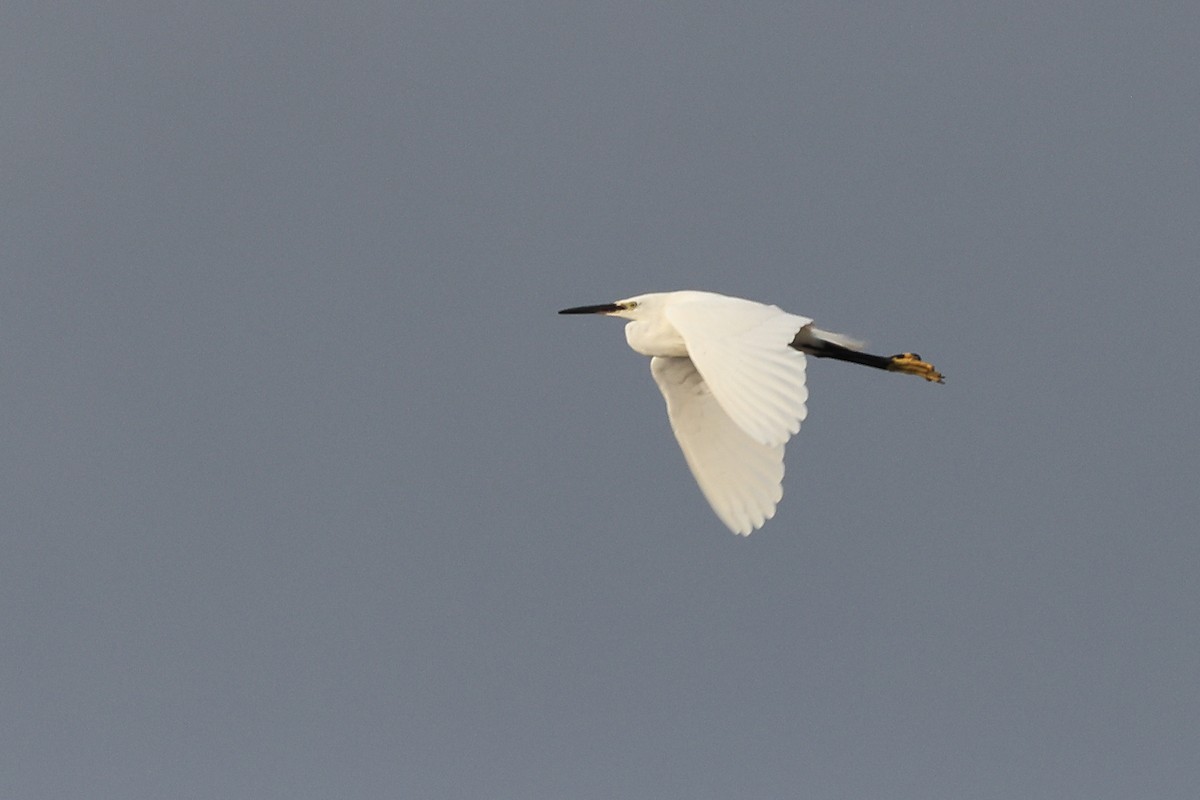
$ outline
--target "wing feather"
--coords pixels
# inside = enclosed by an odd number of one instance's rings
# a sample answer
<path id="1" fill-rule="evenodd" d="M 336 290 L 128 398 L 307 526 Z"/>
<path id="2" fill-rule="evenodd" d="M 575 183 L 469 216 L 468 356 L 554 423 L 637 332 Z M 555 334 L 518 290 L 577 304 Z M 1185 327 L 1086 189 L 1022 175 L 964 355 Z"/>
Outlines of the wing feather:
<path id="1" fill-rule="evenodd" d="M 690 358 L 717 402 L 733 422 L 754 440 L 765 445 L 781 445 L 797 432 L 807 412 L 806 361 L 804 355 L 789 346 L 798 331 L 812 322 L 807 318 L 787 313 L 776 307 L 741 299 L 696 292 L 692 298 L 672 304 L 665 309 L 666 316 L 684 340 Z"/>
<path id="2" fill-rule="evenodd" d="M 721 521 L 736 534 L 747 535 L 771 518 L 782 495 L 784 445 L 780 444 L 768 445 L 754 439 L 727 414 L 692 361 L 685 357 L 656 357 L 651 360 L 652 374 L 666 401 L 671 426 L 689 467 L 702 492 Z"/>

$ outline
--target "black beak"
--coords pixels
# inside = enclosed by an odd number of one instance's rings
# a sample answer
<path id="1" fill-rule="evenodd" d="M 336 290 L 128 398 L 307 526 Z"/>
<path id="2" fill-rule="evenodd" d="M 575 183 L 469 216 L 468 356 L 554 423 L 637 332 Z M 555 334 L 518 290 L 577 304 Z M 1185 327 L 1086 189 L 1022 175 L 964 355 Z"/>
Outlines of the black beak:
<path id="1" fill-rule="evenodd" d="M 575 307 L 562 310 L 557 313 L 562 314 L 571 315 L 576 314 L 595 314 L 612 313 L 621 310 L 621 306 L 616 303 L 605 304 Z"/>

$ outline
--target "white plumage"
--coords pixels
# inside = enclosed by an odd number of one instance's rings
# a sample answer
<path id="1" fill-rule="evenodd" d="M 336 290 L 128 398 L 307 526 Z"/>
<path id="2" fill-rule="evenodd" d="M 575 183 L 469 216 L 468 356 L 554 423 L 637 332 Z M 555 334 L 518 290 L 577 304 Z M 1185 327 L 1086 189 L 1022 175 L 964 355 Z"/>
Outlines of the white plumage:
<path id="1" fill-rule="evenodd" d="M 772 518 L 782 495 L 784 445 L 798 430 L 807 413 L 806 356 L 831 357 L 894 371 L 909 372 L 941 383 L 941 374 L 912 354 L 884 357 L 861 353 L 861 344 L 851 338 L 813 328 L 811 319 L 783 312 L 779 307 L 708 292 L 680 291 L 646 294 L 608 304 L 564 309 L 562 314 L 603 314 L 629 320 L 624 333 L 632 350 L 651 357 L 651 372 L 666 401 L 672 429 L 699 487 L 721 521 L 734 532 L 746 536 Z"/>

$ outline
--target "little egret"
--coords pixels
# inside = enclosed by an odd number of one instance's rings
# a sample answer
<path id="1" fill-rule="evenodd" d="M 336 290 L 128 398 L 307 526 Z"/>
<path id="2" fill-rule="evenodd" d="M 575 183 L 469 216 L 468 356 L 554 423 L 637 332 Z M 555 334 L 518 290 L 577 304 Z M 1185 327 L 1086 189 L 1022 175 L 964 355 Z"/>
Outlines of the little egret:
<path id="1" fill-rule="evenodd" d="M 651 359 L 651 372 L 666 402 L 670 423 L 692 474 L 719 519 L 736 534 L 747 535 L 773 517 L 782 492 L 784 446 L 807 416 L 806 355 L 841 360 L 889 371 L 912 374 L 942 384 L 943 375 L 913 352 L 884 357 L 862 352 L 862 342 L 814 327 L 812 319 L 787 313 L 775 306 L 698 290 L 645 294 L 611 303 L 563 309 L 559 314 L 601 314 L 629 320 L 624 330 L 629 347 Z"/>

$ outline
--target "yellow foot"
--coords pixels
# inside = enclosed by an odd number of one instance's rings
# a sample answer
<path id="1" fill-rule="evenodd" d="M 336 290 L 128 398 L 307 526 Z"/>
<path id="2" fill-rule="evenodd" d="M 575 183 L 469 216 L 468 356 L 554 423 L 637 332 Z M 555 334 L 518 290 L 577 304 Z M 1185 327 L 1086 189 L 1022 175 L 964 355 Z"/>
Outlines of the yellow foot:
<path id="1" fill-rule="evenodd" d="M 912 353 L 903 353 L 891 357 L 891 362 L 888 367 L 889 371 L 893 371 L 917 375 L 928 381 L 939 383 L 944 383 L 943 375 L 930 364 L 922 360 L 919 355 Z"/>

